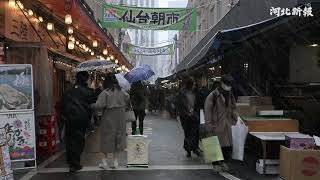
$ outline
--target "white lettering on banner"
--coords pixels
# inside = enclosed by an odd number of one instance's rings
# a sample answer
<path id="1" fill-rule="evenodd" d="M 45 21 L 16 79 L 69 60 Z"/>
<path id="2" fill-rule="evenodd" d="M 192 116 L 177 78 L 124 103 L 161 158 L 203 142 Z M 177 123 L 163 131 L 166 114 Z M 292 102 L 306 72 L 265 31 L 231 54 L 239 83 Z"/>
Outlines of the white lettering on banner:
<path id="1" fill-rule="evenodd" d="M 132 48 L 131 53 L 135 54 L 148 55 L 167 55 L 171 53 L 172 53 L 172 49 L 171 46 L 173 45 L 169 45 L 169 46 L 160 47 L 156 48 L 145 48 L 134 46 L 132 46 Z"/>
<path id="2" fill-rule="evenodd" d="M 295 7 L 291 9 L 287 8 L 275 7 L 271 7 L 270 10 L 270 15 L 277 15 L 275 16 L 279 17 L 284 15 L 291 16 L 289 15 L 296 16 L 302 17 L 300 16 L 308 17 L 312 17 L 314 16 L 312 12 L 312 8 L 310 4 L 308 6 L 303 9 L 299 7 Z"/>

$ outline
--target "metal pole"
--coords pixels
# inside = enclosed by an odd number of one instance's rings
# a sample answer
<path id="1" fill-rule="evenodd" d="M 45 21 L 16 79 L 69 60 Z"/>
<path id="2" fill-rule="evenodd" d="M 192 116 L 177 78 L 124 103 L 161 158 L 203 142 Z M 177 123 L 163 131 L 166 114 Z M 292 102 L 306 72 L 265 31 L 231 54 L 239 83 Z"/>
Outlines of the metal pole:
<path id="1" fill-rule="evenodd" d="M 178 39 L 177 34 L 176 34 L 173 39 L 174 39 L 175 53 L 175 66 L 177 66 L 178 62 L 178 47 L 177 49 L 178 42 L 177 44 Z"/>
<path id="2" fill-rule="evenodd" d="M 122 30 L 123 29 L 119 28 L 118 39 L 118 46 L 120 50 L 121 52 L 122 50 Z M 120 0 L 119 3 L 121 5 L 123 5 L 124 0 Z"/>

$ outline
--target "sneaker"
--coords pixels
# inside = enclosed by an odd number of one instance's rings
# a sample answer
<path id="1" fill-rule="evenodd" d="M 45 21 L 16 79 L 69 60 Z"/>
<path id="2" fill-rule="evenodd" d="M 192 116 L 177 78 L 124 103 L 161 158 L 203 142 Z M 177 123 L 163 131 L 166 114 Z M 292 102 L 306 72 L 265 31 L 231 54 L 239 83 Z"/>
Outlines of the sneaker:
<path id="1" fill-rule="evenodd" d="M 199 150 L 196 150 L 192 152 L 197 155 L 199 157 L 201 157 L 201 154 Z"/>
<path id="2" fill-rule="evenodd" d="M 78 166 L 71 166 L 69 170 L 71 173 L 81 170 L 83 167 L 84 166 L 80 165 Z"/>
<path id="3" fill-rule="evenodd" d="M 213 170 L 218 173 L 222 171 L 222 166 L 220 165 L 213 165 Z"/>
<path id="4" fill-rule="evenodd" d="M 105 164 L 101 163 L 100 165 L 99 163 L 99 168 L 104 169 L 108 169 L 108 166 Z"/>
<path id="5" fill-rule="evenodd" d="M 108 169 L 107 160 L 106 159 L 102 159 L 102 163 L 99 164 L 99 168 L 104 169 Z"/>
<path id="6" fill-rule="evenodd" d="M 225 163 L 223 162 L 221 166 L 222 166 L 222 170 L 226 172 L 230 171 L 230 170 L 229 166 Z"/>

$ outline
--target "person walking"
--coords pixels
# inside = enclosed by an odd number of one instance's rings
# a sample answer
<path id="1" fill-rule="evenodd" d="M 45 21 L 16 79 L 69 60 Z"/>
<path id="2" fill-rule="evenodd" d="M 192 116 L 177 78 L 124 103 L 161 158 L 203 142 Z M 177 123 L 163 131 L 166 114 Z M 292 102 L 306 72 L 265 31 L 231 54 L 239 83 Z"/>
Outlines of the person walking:
<path id="1" fill-rule="evenodd" d="M 67 161 L 70 168 L 70 172 L 74 172 L 83 168 L 80 162 L 80 157 L 83 151 L 85 143 L 85 137 L 86 129 L 88 128 L 92 114 L 92 110 L 90 104 L 94 104 L 96 100 L 94 96 L 94 92 L 89 88 L 87 82 L 89 78 L 89 74 L 86 72 L 78 72 L 76 75 L 76 85 L 66 92 L 62 99 L 62 106 L 61 110 L 63 117 L 65 120 L 65 126 L 66 130 L 65 134 L 66 138 L 66 151 Z"/>
<path id="2" fill-rule="evenodd" d="M 124 115 L 125 110 L 130 104 L 130 100 L 129 96 L 126 92 L 122 90 L 114 74 L 110 74 L 105 77 L 104 86 L 105 90 L 102 91 L 93 107 L 98 110 L 103 110 L 103 115 L 101 121 L 101 125 L 100 129 L 101 135 L 101 152 L 105 154 L 107 158 L 102 159 L 102 163 L 98 165 L 102 168 L 107 168 L 108 166 L 111 168 L 117 168 L 119 164 L 118 165 L 119 152 L 126 150 L 126 123 Z"/>
<path id="3" fill-rule="evenodd" d="M 189 78 L 188 78 L 184 81 L 183 86 L 178 96 L 177 101 L 177 106 L 179 114 L 182 127 L 184 131 L 184 149 L 185 149 L 187 153 L 187 157 L 191 157 L 191 152 L 192 152 L 198 156 L 201 156 L 199 149 L 199 123 L 200 125 L 198 112 L 196 109 L 197 107 L 196 94 L 194 90 L 194 83 L 193 79 Z"/>
<path id="4" fill-rule="evenodd" d="M 210 93 L 205 102 L 205 107 L 204 111 L 205 117 L 205 125 L 207 136 L 218 136 L 219 141 L 222 148 L 223 155 L 225 160 L 229 160 L 231 158 L 232 148 L 232 137 L 231 126 L 236 124 L 237 121 L 236 104 L 235 98 L 232 92 L 232 84 L 233 80 L 232 76 L 228 75 L 224 75 L 221 80 L 220 86 Z M 229 169 L 225 161 L 220 161 L 218 162 L 213 162 L 213 167 L 215 171 L 228 171 Z"/>
<path id="5" fill-rule="evenodd" d="M 131 87 L 130 94 L 130 96 L 131 102 L 136 119 L 137 120 L 139 120 L 139 130 L 141 135 L 143 135 L 144 119 L 146 115 L 145 108 L 146 110 L 146 103 L 148 95 L 148 92 L 146 88 L 142 83 L 141 81 L 137 81 L 139 82 L 134 82 Z M 137 122 L 135 121 L 133 122 L 132 123 L 132 135 L 135 135 L 137 130 Z"/>

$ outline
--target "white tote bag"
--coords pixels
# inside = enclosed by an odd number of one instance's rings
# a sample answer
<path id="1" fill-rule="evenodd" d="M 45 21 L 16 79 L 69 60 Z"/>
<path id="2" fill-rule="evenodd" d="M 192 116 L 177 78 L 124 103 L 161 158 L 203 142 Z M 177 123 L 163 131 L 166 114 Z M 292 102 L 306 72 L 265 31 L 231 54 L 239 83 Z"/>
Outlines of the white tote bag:
<path id="1" fill-rule="evenodd" d="M 239 116 L 238 119 L 238 120 L 236 125 L 231 127 L 232 129 L 232 145 L 233 143 L 232 159 L 243 161 L 244 153 L 244 147 L 246 139 L 248 132 L 248 128 L 243 122 Z"/>

